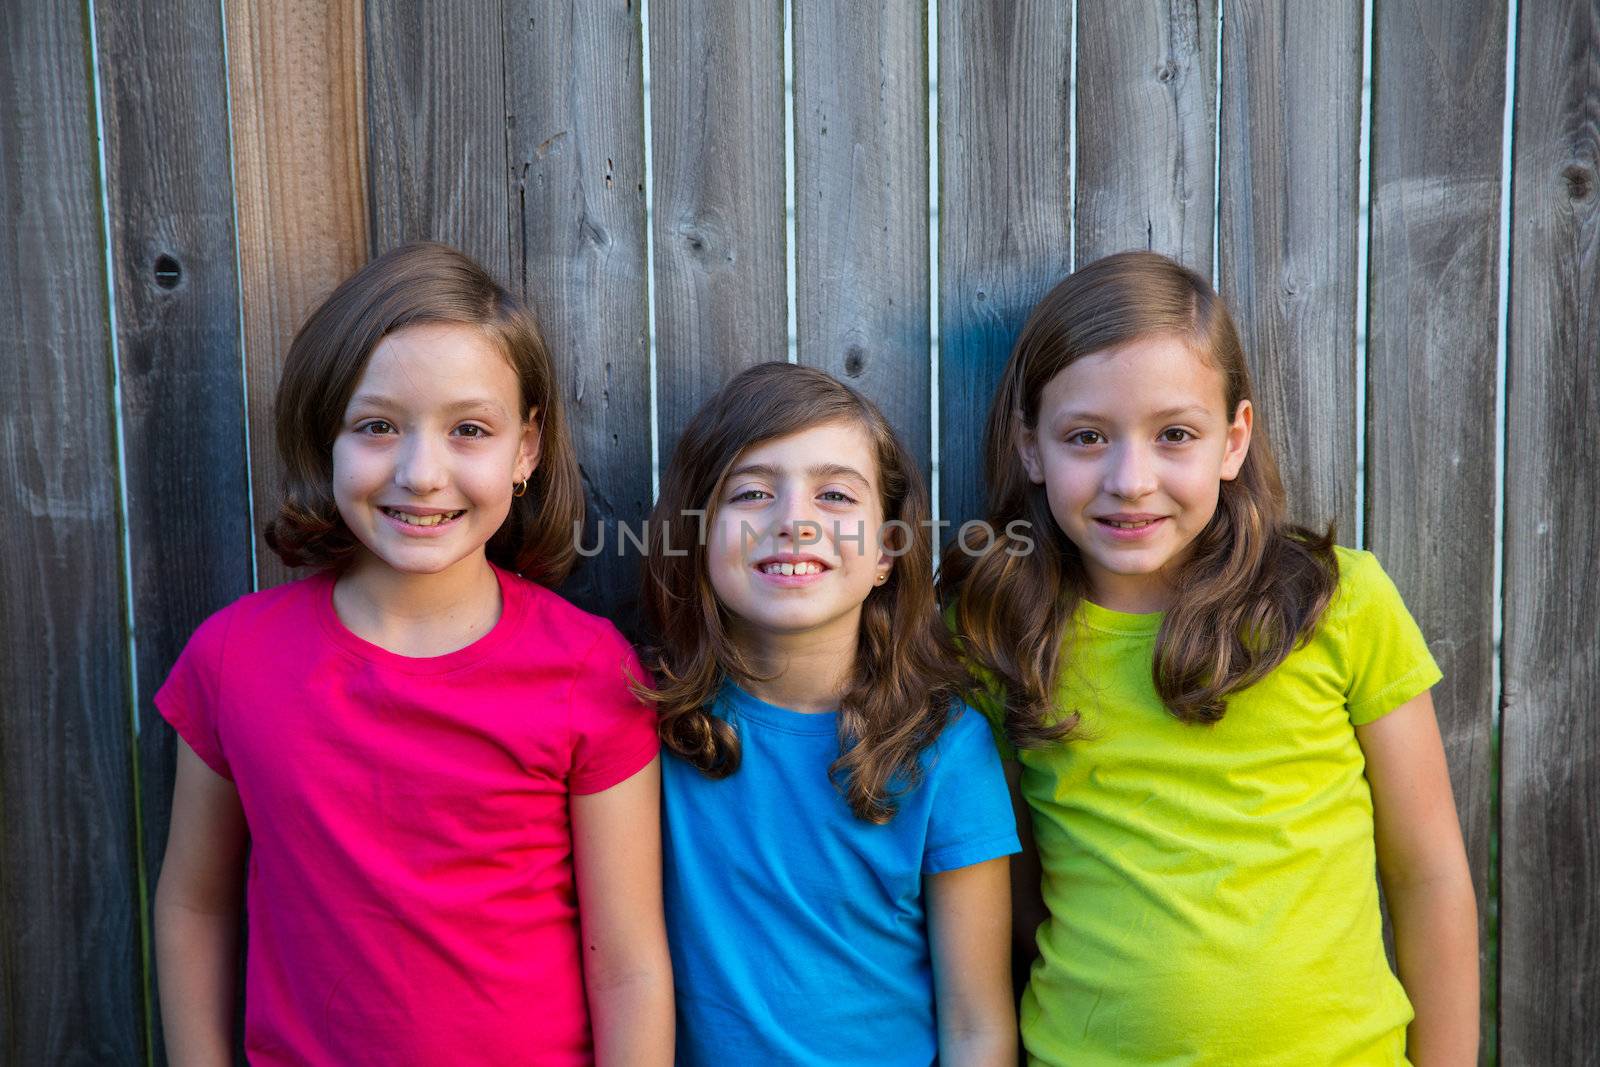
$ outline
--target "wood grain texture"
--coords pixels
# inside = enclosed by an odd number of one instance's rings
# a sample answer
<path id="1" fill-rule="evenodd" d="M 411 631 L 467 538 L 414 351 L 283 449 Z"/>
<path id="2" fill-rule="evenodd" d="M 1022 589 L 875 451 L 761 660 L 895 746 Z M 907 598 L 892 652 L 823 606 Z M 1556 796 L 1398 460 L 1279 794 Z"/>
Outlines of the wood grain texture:
<path id="1" fill-rule="evenodd" d="M 1494 973 L 1488 923 L 1492 771 L 1495 494 L 1496 356 L 1503 109 L 1505 86 L 1505 0 L 1433 0 L 1418 4 L 1383 4 L 1375 8 L 1368 370 L 1366 540 L 1390 574 L 1422 627 L 1445 676 L 1434 696 L 1479 904 L 1485 1048 L 1493 1036 Z"/>
<path id="2" fill-rule="evenodd" d="M 1356 450 L 1355 309 L 1362 32 L 1361 5 L 1324 3 L 1319 0 L 1229 0 L 1223 13 L 1219 287 L 1235 314 L 1256 383 L 1258 430 L 1264 426 L 1277 452 L 1294 518 L 1314 526 L 1336 521 L 1342 542 L 1354 544 Z"/>
<path id="3" fill-rule="evenodd" d="M 251 589 L 249 508 L 227 103 L 220 7 L 202 0 L 131 0 L 97 9 L 97 30 L 126 471 L 127 530 L 131 553 L 141 821 L 148 886 L 156 886 L 170 810 L 175 737 L 150 702 L 194 628 L 207 616 Z M 152 1021 L 160 1028 L 151 984 Z"/>
<path id="4" fill-rule="evenodd" d="M 1080 266 L 1107 254 L 1130 249 L 1160 251 L 1208 277 L 1212 269 L 1217 53 L 1215 0 L 1131 5 L 1113 0 L 1083 0 L 1078 5 L 1076 261 Z"/>
<path id="5" fill-rule="evenodd" d="M 504 15 L 501 0 L 461 0 L 444 4 L 422 0 L 371 1 L 366 10 L 368 155 L 373 253 L 380 253 L 409 240 L 436 240 L 451 244 L 476 259 L 501 285 L 512 285 L 509 245 L 510 216 L 505 115 Z"/>
<path id="6" fill-rule="evenodd" d="M 637 598 L 638 559 L 617 553 L 617 522 L 638 523 L 650 507 L 649 367 L 641 26 L 637 6 L 575 0 L 512 0 L 506 6 L 507 118 L 511 172 L 513 280 L 538 315 L 553 355 L 588 498 L 590 527 L 582 543 L 593 547 L 604 529 L 606 550 L 582 564 L 561 591 L 584 608 L 628 622 Z"/>
<path id="7" fill-rule="evenodd" d="M 0 725 L 0 1062 L 19 1064 L 142 1064 L 144 1036 L 131 742 L 107 303 L 86 17 L 82 5 L 0 5 L 0 200 L 8 211 L 0 242 L 0 523 L 8 548 L 0 557 L 0 693 L 4 694 Z"/>
<path id="8" fill-rule="evenodd" d="M 1501 877 L 1501 1062 L 1505 1064 L 1590 1064 L 1600 1048 L 1600 1018 L 1593 1009 L 1600 985 L 1600 847 L 1600 593 L 1593 573 L 1600 556 L 1600 437 L 1600 379 L 1600 5 L 1591 0 L 1521 4 L 1515 106 L 1507 435 Z"/>
<path id="9" fill-rule="evenodd" d="M 981 516 L 985 490 L 982 474 L 983 430 L 999 377 L 1022 325 L 1035 303 L 1068 273 L 1070 258 L 1070 157 L 1068 100 L 1071 71 L 1071 5 L 1034 0 L 1002 5 L 972 0 L 939 0 L 940 338 L 941 518 L 954 524 Z"/>
<path id="10" fill-rule="evenodd" d="M 273 401 L 284 358 L 297 327 L 340 281 L 364 263 L 368 255 L 363 20 L 360 0 L 232 0 L 223 7 L 226 14 L 240 272 L 239 279 L 245 349 L 258 588 L 300 576 L 280 562 L 260 535 L 281 497 L 283 471 L 274 442 Z"/>
<path id="11" fill-rule="evenodd" d="M 925 473 L 929 470 L 931 430 L 930 391 L 927 46 L 924 5 L 891 0 L 869 3 L 829 0 L 793 5 L 798 361 L 827 371 L 872 397 L 899 431 Z"/>
<path id="12" fill-rule="evenodd" d="M 738 370 L 755 363 L 787 358 L 784 89 L 782 4 L 752 4 L 739 0 L 655 0 L 650 7 L 650 37 L 658 421 L 661 463 L 665 469 L 680 432 L 699 405 Z"/>

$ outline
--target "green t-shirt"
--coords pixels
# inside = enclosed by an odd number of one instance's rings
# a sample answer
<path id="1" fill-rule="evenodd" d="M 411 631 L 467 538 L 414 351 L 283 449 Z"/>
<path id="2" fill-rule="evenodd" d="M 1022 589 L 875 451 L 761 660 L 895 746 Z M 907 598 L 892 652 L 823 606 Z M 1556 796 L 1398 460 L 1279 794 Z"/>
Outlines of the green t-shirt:
<path id="1" fill-rule="evenodd" d="M 1441 674 L 1392 583 L 1371 554 L 1339 549 L 1340 588 L 1313 637 L 1261 682 L 1230 697 L 1223 721 L 1211 726 L 1182 724 L 1161 705 L 1152 682 L 1152 655 L 1161 615 L 1129 615 L 1084 602 L 1069 631 L 1059 705 L 1083 714 L 1079 739 L 1017 754 L 1043 871 L 1042 894 L 1051 915 L 1036 933 L 1040 952 L 1023 997 L 1020 1026 L 1031 1063 L 1058 1065 L 1403 1065 L 1405 1032 L 1413 1011 L 1384 954 L 1377 890 L 1372 802 L 1354 726 L 1372 721 L 1437 683 Z"/>

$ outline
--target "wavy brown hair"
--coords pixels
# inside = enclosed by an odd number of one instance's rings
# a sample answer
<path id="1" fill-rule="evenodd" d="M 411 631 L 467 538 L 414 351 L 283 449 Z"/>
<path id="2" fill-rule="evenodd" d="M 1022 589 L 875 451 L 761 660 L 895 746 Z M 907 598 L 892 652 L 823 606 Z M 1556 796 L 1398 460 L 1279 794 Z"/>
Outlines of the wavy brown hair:
<path id="1" fill-rule="evenodd" d="M 388 335 L 414 325 L 446 323 L 478 328 L 502 351 L 520 382 L 523 420 L 536 409 L 540 434 L 538 462 L 525 495 L 513 498 L 508 517 L 486 546 L 489 560 L 552 588 L 570 572 L 576 553 L 573 530 L 584 514 L 584 497 L 575 455 L 567 431 L 552 361 L 532 312 L 490 277 L 476 262 L 452 247 L 434 243 L 410 243 L 378 256 L 343 282 L 305 321 L 290 345 L 275 401 L 276 439 L 286 473 L 283 500 L 266 529 L 266 541 L 287 565 L 338 569 L 350 560 L 358 544 L 339 514 L 332 489 L 332 448 L 350 399 L 376 346 Z"/>
<path id="2" fill-rule="evenodd" d="M 1053 519 L 1044 486 L 1031 483 L 1018 456 L 1020 434 L 1036 428 L 1043 389 L 1062 370 L 1079 359 L 1153 335 L 1175 335 L 1222 374 L 1230 418 L 1253 392 L 1237 329 L 1220 297 L 1202 277 L 1156 252 L 1127 252 L 1099 259 L 1067 277 L 1038 303 L 1019 336 L 991 408 L 986 431 L 987 519 L 998 534 L 985 550 L 977 536 L 951 543 L 942 561 L 941 590 L 971 664 L 1006 689 L 1006 733 L 1018 747 L 1033 747 L 1069 736 L 1077 721 L 1076 711 L 1053 708 L 1062 667 L 1063 634 L 1089 584 L 1080 553 Z M 1288 523 L 1278 471 L 1258 409 L 1249 450 L 1236 479 L 1222 482 L 1218 508 L 1174 576 L 1173 600 L 1158 633 L 1152 670 L 1157 691 L 1168 711 L 1184 722 L 1211 723 L 1222 719 L 1228 696 L 1260 680 L 1308 637 L 1330 601 L 1338 581 L 1331 526 L 1322 534 Z M 1035 536 L 1011 530 L 1020 519 Z"/>
<path id="3" fill-rule="evenodd" d="M 658 705 L 660 736 L 667 747 L 712 778 L 735 774 L 742 754 L 736 728 L 711 710 L 720 688 L 729 680 L 744 685 L 764 679 L 730 636 L 729 615 L 711 589 L 699 512 L 713 519 L 724 480 L 740 455 L 753 446 L 825 424 L 844 422 L 861 426 L 873 445 L 887 551 L 898 558 L 885 583 L 872 589 L 863 606 L 855 659 L 839 708 L 839 755 L 828 773 L 859 819 L 885 823 L 896 813 L 896 796 L 920 781 L 919 753 L 939 735 L 966 679 L 938 613 L 933 588 L 928 494 L 914 460 L 876 405 L 821 370 L 783 363 L 765 363 L 740 372 L 698 411 L 676 446 L 651 520 L 642 594 L 646 622 L 652 638 L 643 658 L 658 679 L 656 689 L 639 691 Z"/>

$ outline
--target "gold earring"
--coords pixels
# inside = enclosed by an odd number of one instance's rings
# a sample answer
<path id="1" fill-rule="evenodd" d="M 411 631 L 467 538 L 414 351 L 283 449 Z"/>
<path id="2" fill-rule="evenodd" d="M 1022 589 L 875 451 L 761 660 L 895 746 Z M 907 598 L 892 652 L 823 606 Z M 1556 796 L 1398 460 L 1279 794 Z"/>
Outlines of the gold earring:
<path id="1" fill-rule="evenodd" d="M 520 482 L 514 483 L 513 496 L 519 498 L 525 495 L 528 487 L 529 478 L 525 477 Z"/>
<path id="2" fill-rule="evenodd" d="M 886 581 L 887 577 L 887 572 L 878 572 L 876 579 L 876 583 L 880 585 Z"/>

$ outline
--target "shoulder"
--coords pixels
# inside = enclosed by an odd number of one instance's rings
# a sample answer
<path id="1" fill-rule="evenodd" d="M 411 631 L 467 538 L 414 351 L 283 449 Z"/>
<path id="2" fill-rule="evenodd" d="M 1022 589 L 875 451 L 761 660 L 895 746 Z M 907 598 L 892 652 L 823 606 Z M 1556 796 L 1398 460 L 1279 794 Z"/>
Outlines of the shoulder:
<path id="1" fill-rule="evenodd" d="M 325 574 L 319 573 L 295 581 L 246 594 L 209 616 L 195 631 L 186 649 L 186 655 L 220 657 L 227 648 L 242 645 L 249 647 L 272 641 L 285 633 L 298 632 L 314 617 L 318 595 L 326 595 L 330 578 Z"/>
<path id="2" fill-rule="evenodd" d="M 524 617 L 525 633 L 541 646 L 575 662 L 585 662 L 592 658 L 604 659 L 633 655 L 627 640 L 610 620 L 582 609 L 546 587 L 517 575 L 506 572 L 504 587 L 508 596 L 515 598 Z"/>
<path id="3" fill-rule="evenodd" d="M 1403 605 L 1396 586 L 1373 553 L 1335 545 L 1334 551 L 1338 569 L 1338 584 L 1331 613 L 1334 618 L 1345 622 L 1374 611 L 1389 612 Z"/>
<path id="4" fill-rule="evenodd" d="M 951 706 L 945 725 L 934 743 L 925 751 L 936 761 L 935 766 L 940 774 L 960 773 L 975 764 L 985 764 L 998 761 L 998 751 L 992 726 L 983 713 L 968 704 L 958 701 Z"/>

